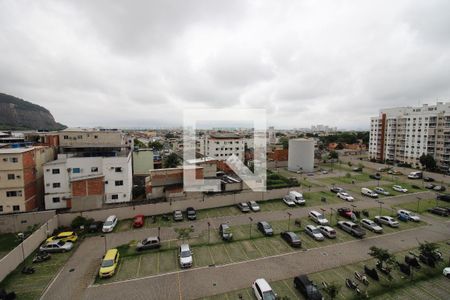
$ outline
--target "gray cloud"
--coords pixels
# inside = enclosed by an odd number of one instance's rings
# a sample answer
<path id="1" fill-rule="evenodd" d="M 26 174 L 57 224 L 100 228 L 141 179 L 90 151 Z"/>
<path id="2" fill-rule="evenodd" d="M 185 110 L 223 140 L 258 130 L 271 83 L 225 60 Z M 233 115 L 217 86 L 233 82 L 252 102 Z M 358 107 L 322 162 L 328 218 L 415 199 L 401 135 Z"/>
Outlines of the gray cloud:
<path id="1" fill-rule="evenodd" d="M 47 107 L 59 122 L 75 126 L 159 126 L 181 125 L 182 108 L 205 107 L 267 108 L 269 124 L 279 127 L 305 127 L 319 123 L 346 128 L 367 128 L 370 116 L 377 115 L 380 108 L 446 100 L 450 99 L 450 39 L 449 3 L 445 0 L 417 1 L 286 1 L 259 2 L 255 1 L 177 1 L 173 0 L 117 2 L 103 0 L 89 1 L 18 1 L 0 1 L 0 90 Z"/>

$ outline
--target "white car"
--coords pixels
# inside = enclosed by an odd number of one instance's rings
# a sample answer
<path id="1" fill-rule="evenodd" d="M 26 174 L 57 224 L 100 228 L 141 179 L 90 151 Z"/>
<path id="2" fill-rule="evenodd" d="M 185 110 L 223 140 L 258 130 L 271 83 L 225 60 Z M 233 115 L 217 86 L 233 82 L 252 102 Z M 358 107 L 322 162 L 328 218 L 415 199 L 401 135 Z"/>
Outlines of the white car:
<path id="1" fill-rule="evenodd" d="M 277 294 L 276 294 L 265 279 L 261 278 L 257 279 L 253 282 L 252 287 L 254 294 L 257 300 L 274 300 L 278 298 Z"/>
<path id="2" fill-rule="evenodd" d="M 373 198 L 377 198 L 378 196 L 379 195 L 370 189 L 368 188 L 361 188 L 361 194 L 365 196 L 367 196 Z"/>
<path id="3" fill-rule="evenodd" d="M 376 187 L 374 190 L 377 194 L 381 194 L 386 196 L 390 195 L 390 193 L 384 189 L 380 187 Z"/>
<path id="4" fill-rule="evenodd" d="M 397 211 L 398 216 L 402 217 L 406 217 L 409 221 L 420 222 L 420 217 L 411 212 L 410 211 L 402 209 Z"/>
<path id="5" fill-rule="evenodd" d="M 338 195 L 337 196 L 342 199 L 346 201 L 352 202 L 353 200 L 354 202 L 354 198 L 351 195 L 346 192 L 340 192 L 336 194 Z"/>
<path id="6" fill-rule="evenodd" d="M 179 257 L 180 267 L 183 268 L 188 268 L 192 267 L 193 263 L 192 252 L 188 244 L 182 244 L 179 249 Z"/>
<path id="7" fill-rule="evenodd" d="M 320 230 L 316 227 L 312 225 L 307 225 L 305 228 L 305 232 L 309 235 L 314 239 L 318 241 L 320 241 L 324 240 L 324 237 Z"/>
<path id="8" fill-rule="evenodd" d="M 377 224 L 382 225 L 387 225 L 391 227 L 399 227 L 399 222 L 397 221 L 393 218 L 389 216 L 375 216 L 375 218 L 374 219 Z"/>
<path id="9" fill-rule="evenodd" d="M 310 211 L 309 214 L 309 218 L 313 220 L 316 223 L 320 225 L 325 225 L 329 224 L 328 220 L 324 217 L 324 215 L 316 211 Z"/>
<path id="10" fill-rule="evenodd" d="M 116 216 L 114 215 L 112 215 L 108 217 L 104 223 L 102 228 L 102 232 L 105 233 L 112 232 L 117 224 L 118 220 Z"/>
<path id="11" fill-rule="evenodd" d="M 290 198 L 286 196 L 283 198 L 283 202 L 287 205 L 290 206 L 294 206 L 296 205 L 294 201 Z"/>
<path id="12" fill-rule="evenodd" d="M 369 219 L 361 219 L 360 222 L 361 226 L 367 229 L 376 233 L 381 233 L 383 232 L 383 228 L 373 221 Z"/>
<path id="13" fill-rule="evenodd" d="M 407 189 L 402 187 L 403 186 L 398 185 L 394 185 L 392 188 L 393 190 L 404 193 L 408 192 L 408 190 Z"/>
<path id="14" fill-rule="evenodd" d="M 336 232 L 332 227 L 328 226 L 318 226 L 318 228 L 322 234 L 328 238 L 332 239 L 336 238 Z"/>
<path id="15" fill-rule="evenodd" d="M 443 275 L 450 279 L 450 267 L 447 267 L 443 269 Z"/>
<path id="16" fill-rule="evenodd" d="M 258 203 L 255 201 L 249 201 L 248 204 L 251 210 L 255 212 L 260 211 L 260 207 Z"/>

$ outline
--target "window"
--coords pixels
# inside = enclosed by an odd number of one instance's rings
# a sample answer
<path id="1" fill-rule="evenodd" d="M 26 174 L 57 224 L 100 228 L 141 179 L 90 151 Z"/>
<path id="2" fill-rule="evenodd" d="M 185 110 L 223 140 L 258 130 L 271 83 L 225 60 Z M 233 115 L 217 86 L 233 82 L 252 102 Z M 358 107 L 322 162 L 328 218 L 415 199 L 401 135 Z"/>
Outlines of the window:
<path id="1" fill-rule="evenodd" d="M 3 207 L 4 206 L 0 205 L 0 212 L 3 212 Z"/>
<path id="2" fill-rule="evenodd" d="M 94 135 L 94 138 L 97 139 L 99 137 L 96 135 Z"/>
<path id="3" fill-rule="evenodd" d="M 118 194 L 114 194 L 112 195 L 111 196 L 112 201 L 113 200 L 117 200 L 118 198 Z"/>
<path id="4" fill-rule="evenodd" d="M 14 205 L 13 207 L 13 211 L 20 211 L 20 206 L 18 205 Z"/>
<path id="5" fill-rule="evenodd" d="M 72 173 L 80 173 L 81 171 L 81 169 L 79 168 L 73 168 L 72 171 Z"/>
<path id="6" fill-rule="evenodd" d="M 98 172 L 98 167 L 91 167 L 91 172 Z"/>
<path id="7" fill-rule="evenodd" d="M 115 167 L 115 172 L 122 172 L 122 168 L 120 167 Z"/>
<path id="8" fill-rule="evenodd" d="M 61 186 L 61 185 L 58 181 L 57 183 L 53 183 L 52 187 L 53 185 L 53 188 L 60 188 Z"/>
<path id="9" fill-rule="evenodd" d="M 8 174 L 7 176 L 8 180 L 14 180 L 15 178 L 15 174 Z"/>
<path id="10" fill-rule="evenodd" d="M 53 197 L 52 200 L 53 203 L 59 203 L 60 201 L 60 197 Z"/>
<path id="11" fill-rule="evenodd" d="M 18 162 L 18 158 L 14 157 L 12 158 L 10 158 L 10 162 L 17 163 Z"/>
<path id="12" fill-rule="evenodd" d="M 115 186 L 123 186 L 123 180 L 116 180 L 115 182 Z"/>
<path id="13" fill-rule="evenodd" d="M 60 169 L 52 169 L 52 174 L 60 174 Z"/>
<path id="14" fill-rule="evenodd" d="M 7 197 L 13 197 L 22 196 L 22 192 L 20 191 L 7 191 L 6 194 Z"/>
<path id="15" fill-rule="evenodd" d="M 69 139 L 69 138 L 66 134 L 65 136 L 64 134 L 63 139 Z"/>

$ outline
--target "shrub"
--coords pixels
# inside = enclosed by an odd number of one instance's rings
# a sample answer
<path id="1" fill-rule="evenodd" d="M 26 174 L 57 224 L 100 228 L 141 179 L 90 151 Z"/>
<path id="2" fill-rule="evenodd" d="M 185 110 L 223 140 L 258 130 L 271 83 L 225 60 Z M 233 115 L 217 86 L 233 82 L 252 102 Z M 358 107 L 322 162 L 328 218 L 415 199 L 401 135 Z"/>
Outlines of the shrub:
<path id="1" fill-rule="evenodd" d="M 81 216 L 77 216 L 77 217 L 73 219 L 71 223 L 71 227 L 74 229 L 77 229 L 81 227 L 79 226 L 83 226 L 87 223 L 87 219 Z"/>

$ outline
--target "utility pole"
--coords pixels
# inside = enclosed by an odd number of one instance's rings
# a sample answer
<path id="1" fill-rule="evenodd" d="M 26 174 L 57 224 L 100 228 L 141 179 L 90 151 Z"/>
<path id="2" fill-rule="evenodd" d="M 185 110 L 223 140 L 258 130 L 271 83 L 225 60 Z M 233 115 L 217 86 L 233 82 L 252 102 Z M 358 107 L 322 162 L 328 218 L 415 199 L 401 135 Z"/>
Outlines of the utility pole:
<path id="1" fill-rule="evenodd" d="M 293 215 L 289 212 L 287 212 L 288 216 L 288 226 L 287 231 L 290 231 L 290 225 L 291 215 Z"/>
<path id="2" fill-rule="evenodd" d="M 250 223 L 250 233 L 249 236 L 251 240 L 252 229 L 252 225 L 253 219 L 252 217 L 249 217 Z"/>

